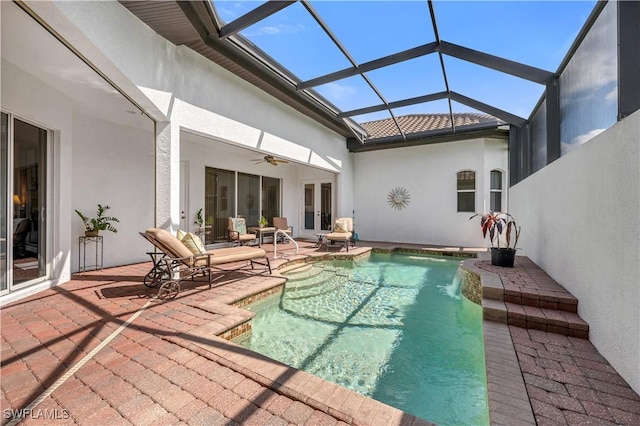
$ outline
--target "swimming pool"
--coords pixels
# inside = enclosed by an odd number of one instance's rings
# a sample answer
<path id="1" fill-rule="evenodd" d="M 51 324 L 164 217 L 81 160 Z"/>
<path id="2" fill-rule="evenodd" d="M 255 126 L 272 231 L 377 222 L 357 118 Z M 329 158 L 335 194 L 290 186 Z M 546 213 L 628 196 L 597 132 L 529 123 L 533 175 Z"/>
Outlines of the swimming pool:
<path id="1" fill-rule="evenodd" d="M 488 415 L 481 307 L 460 296 L 455 278 L 459 260 L 446 258 L 374 253 L 368 259 L 357 261 L 325 261 L 307 265 L 290 272 L 283 292 L 254 303 L 246 308 L 256 312 L 251 331 L 233 340 L 250 349 L 348 388 L 437 424 L 489 424 Z"/>

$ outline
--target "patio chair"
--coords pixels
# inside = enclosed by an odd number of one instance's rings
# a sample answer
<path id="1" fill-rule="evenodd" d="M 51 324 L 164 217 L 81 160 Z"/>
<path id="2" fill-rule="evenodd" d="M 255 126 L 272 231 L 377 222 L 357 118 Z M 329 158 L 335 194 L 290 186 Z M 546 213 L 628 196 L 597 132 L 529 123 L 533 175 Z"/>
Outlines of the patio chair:
<path id="1" fill-rule="evenodd" d="M 353 222 L 352 218 L 349 217 L 345 218 L 339 218 L 335 220 L 332 232 L 328 234 L 324 237 L 327 244 L 327 251 L 329 244 L 333 244 L 334 241 L 340 242 L 344 242 L 346 250 L 348 253 L 349 243 L 352 243 L 354 246 L 353 235 Z"/>
<path id="2" fill-rule="evenodd" d="M 270 263 L 265 251 L 260 248 L 241 246 L 207 250 L 200 253 L 192 244 L 190 248 L 175 236 L 166 230 L 155 228 L 150 228 L 140 234 L 163 254 L 160 258 L 152 256 L 155 262 L 152 269 L 145 278 L 145 285 L 152 287 L 161 284 L 157 296 L 162 299 L 175 298 L 180 290 L 180 281 L 200 275 L 205 276 L 210 289 L 214 280 L 211 273 L 216 270 L 221 271 L 222 275 L 218 279 L 229 273 L 250 266 L 252 270 L 255 264 L 263 265 L 270 274 L 272 273 Z M 234 268 L 222 268 L 221 265 L 241 262 L 248 262 Z M 187 234 L 187 238 L 191 237 L 192 234 Z"/>
<path id="3" fill-rule="evenodd" d="M 254 233 L 247 232 L 247 228 L 245 218 L 235 218 L 229 217 L 228 222 L 228 235 L 229 241 L 235 245 L 246 245 L 250 243 L 255 243 L 258 236 Z"/>
<path id="4" fill-rule="evenodd" d="M 293 232 L 293 227 L 288 225 L 286 217 L 273 217 L 272 223 L 276 230 L 280 230 L 284 232 L 291 237 Z M 285 243 L 285 237 L 278 233 L 277 242 L 280 243 Z"/>
<path id="5" fill-rule="evenodd" d="M 16 218 L 15 221 L 13 237 L 13 245 L 16 255 L 22 256 L 25 252 L 26 242 L 26 238 L 30 231 L 30 220 L 26 218 Z"/>

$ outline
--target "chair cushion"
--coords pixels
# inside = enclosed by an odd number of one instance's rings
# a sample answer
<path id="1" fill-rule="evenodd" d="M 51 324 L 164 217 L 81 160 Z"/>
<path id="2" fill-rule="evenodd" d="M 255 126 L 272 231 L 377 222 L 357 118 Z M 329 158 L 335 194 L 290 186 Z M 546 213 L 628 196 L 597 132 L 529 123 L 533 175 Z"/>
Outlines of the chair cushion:
<path id="1" fill-rule="evenodd" d="M 346 241 L 350 240 L 352 236 L 352 232 L 333 232 L 326 235 L 325 234 L 325 239 L 332 241 Z"/>
<path id="2" fill-rule="evenodd" d="M 233 230 L 239 233 L 240 235 L 247 234 L 247 230 L 245 218 L 232 218 L 233 226 Z"/>
<path id="3" fill-rule="evenodd" d="M 197 255 L 202 254 L 206 252 L 204 245 L 201 240 L 198 236 L 190 232 L 185 235 L 181 241 L 192 253 Z"/>
<path id="4" fill-rule="evenodd" d="M 256 234 L 241 234 L 238 238 L 238 239 L 240 242 L 244 242 L 256 240 Z"/>
<path id="5" fill-rule="evenodd" d="M 176 232 L 176 235 L 177 239 L 182 240 L 187 235 L 187 231 L 184 231 L 180 229 L 179 228 Z"/>
<path id="6" fill-rule="evenodd" d="M 336 219 L 334 224 L 333 231 L 335 233 L 345 233 L 350 231 L 349 228 L 349 224 L 347 219 L 345 218 L 338 218 L 340 219 Z"/>

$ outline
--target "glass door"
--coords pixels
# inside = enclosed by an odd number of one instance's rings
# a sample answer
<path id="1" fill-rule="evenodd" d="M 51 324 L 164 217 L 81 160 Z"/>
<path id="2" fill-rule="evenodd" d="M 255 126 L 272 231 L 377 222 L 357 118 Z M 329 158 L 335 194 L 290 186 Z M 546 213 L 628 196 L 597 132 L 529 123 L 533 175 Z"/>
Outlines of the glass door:
<path id="1" fill-rule="evenodd" d="M 0 113 L 1 118 L 0 131 L 0 168 L 3 172 L 0 175 L 0 295 L 8 292 L 8 246 L 7 242 L 9 237 L 8 232 L 9 219 L 8 208 L 9 204 L 8 199 L 8 173 L 4 171 L 9 170 L 8 163 L 8 115 L 4 113 Z"/>
<path id="2" fill-rule="evenodd" d="M 47 157 L 48 131 L 3 113 L 1 141 L 2 152 L 0 160 L 3 166 L 3 171 L 0 191 L 2 196 L 0 231 L 3 257 L 0 268 L 0 292 L 5 293 L 43 280 L 47 277 L 46 246 L 46 233 Z"/>
<path id="3" fill-rule="evenodd" d="M 307 181 L 303 183 L 303 203 L 302 234 L 306 237 L 311 237 L 315 234 L 322 232 L 330 232 L 332 224 L 332 183 L 325 181 Z"/>

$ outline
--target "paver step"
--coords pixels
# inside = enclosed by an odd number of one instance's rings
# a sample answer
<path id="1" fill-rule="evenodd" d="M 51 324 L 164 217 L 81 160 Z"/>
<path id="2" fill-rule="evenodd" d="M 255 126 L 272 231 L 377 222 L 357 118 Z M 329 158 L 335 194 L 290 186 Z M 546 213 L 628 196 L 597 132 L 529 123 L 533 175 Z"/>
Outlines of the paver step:
<path id="1" fill-rule="evenodd" d="M 482 300 L 484 319 L 499 322 L 528 329 L 535 329 L 575 337 L 588 339 L 589 331 L 589 325 L 575 313 L 559 310 L 541 308 L 500 301 L 486 298 Z"/>
<path id="2" fill-rule="evenodd" d="M 529 329 L 536 329 L 559 334 L 588 339 L 589 333 L 589 326 L 577 313 L 554 309 L 549 309 L 507 302 L 505 302 L 508 324 Z"/>
<path id="3" fill-rule="evenodd" d="M 577 313 L 578 299 L 565 290 L 561 291 L 543 289 L 539 288 L 528 288 L 511 286 L 505 285 L 504 290 L 504 301 L 510 303 L 534 307 L 544 309 L 549 309 Z"/>

